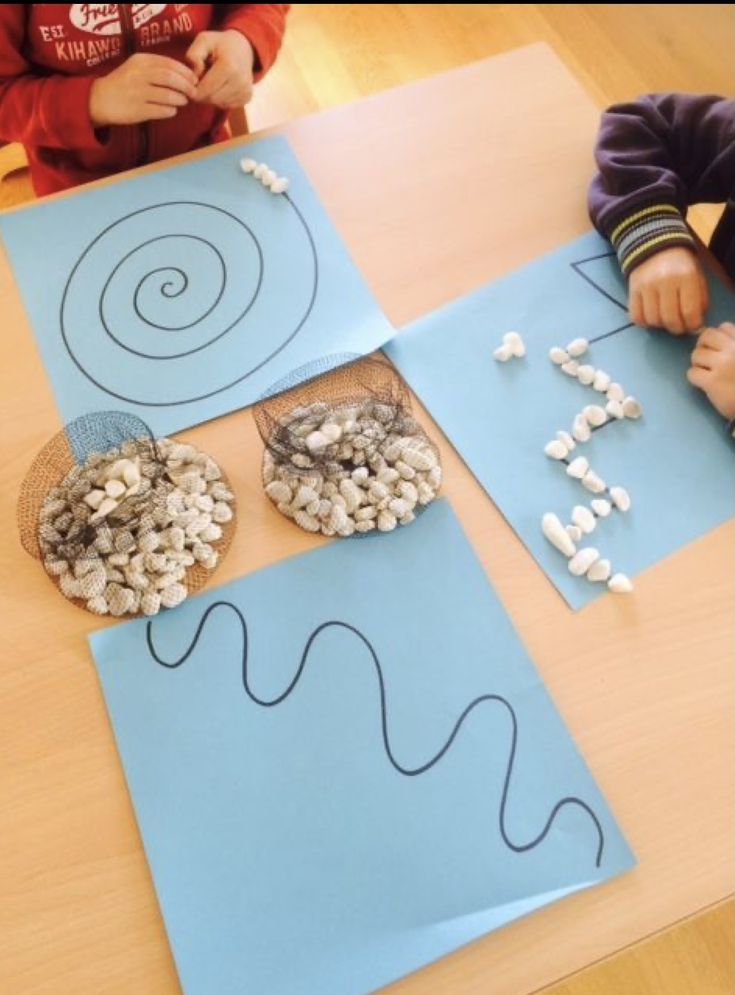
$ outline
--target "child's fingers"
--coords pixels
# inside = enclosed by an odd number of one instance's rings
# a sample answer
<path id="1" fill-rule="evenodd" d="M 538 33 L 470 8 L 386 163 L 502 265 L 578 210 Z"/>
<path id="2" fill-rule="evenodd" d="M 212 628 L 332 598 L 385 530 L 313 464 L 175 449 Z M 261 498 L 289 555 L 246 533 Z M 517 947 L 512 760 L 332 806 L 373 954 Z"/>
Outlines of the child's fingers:
<path id="1" fill-rule="evenodd" d="M 686 330 L 692 332 L 700 328 L 703 323 L 708 301 L 708 293 L 706 287 L 706 283 L 701 276 L 700 271 L 695 271 L 683 280 L 679 288 L 680 304 L 683 323 Z"/>
<path id="2" fill-rule="evenodd" d="M 158 73 L 169 73 L 184 80 L 190 85 L 195 86 L 198 81 L 197 77 L 193 71 L 183 63 L 175 59 L 166 56 L 154 55 L 148 57 L 153 72 Z"/>
<path id="3" fill-rule="evenodd" d="M 210 101 L 215 93 L 220 89 L 227 84 L 230 71 L 229 67 L 225 64 L 219 61 L 215 61 L 213 65 L 206 73 L 199 83 L 197 89 L 196 100 L 200 102 Z"/>
<path id="4" fill-rule="evenodd" d="M 157 103 L 147 102 L 145 105 L 146 114 L 145 119 L 150 120 L 166 119 L 175 117 L 178 111 L 178 107 Z"/>
<path id="5" fill-rule="evenodd" d="M 706 390 L 709 384 L 711 376 L 711 372 L 699 366 L 692 366 L 687 371 L 687 379 L 692 385 L 702 390 Z"/>
<path id="6" fill-rule="evenodd" d="M 639 291 L 635 290 L 630 292 L 629 299 L 629 314 L 632 321 L 636 324 L 642 326 L 645 322 L 642 301 L 642 296 Z"/>
<path id="7" fill-rule="evenodd" d="M 723 322 L 716 330 L 718 331 L 725 337 L 730 340 L 735 339 L 735 324 L 728 322 Z"/>
<path id="8" fill-rule="evenodd" d="M 660 305 L 660 317 L 664 328 L 675 334 L 684 334 L 685 328 L 680 308 L 680 296 L 676 284 L 667 284 L 662 287 L 659 295 Z"/>
<path id="9" fill-rule="evenodd" d="M 214 41 L 209 32 L 201 32 L 194 40 L 187 51 L 185 58 L 190 64 L 198 80 L 204 75 L 207 65 L 209 59 L 213 53 L 214 47 Z"/>
<path id="10" fill-rule="evenodd" d="M 698 337 L 698 346 L 702 346 L 712 350 L 720 351 L 729 347 L 732 341 L 733 336 L 726 331 L 724 327 L 709 327 L 704 329 Z M 731 326 L 735 332 L 735 327 Z"/>
<path id="11" fill-rule="evenodd" d="M 648 327 L 662 327 L 662 322 L 660 313 L 658 292 L 654 289 L 649 287 L 643 292 L 642 299 L 644 322 Z"/>
<path id="12" fill-rule="evenodd" d="M 159 68 L 152 73 L 149 80 L 151 84 L 160 87 L 166 87 L 184 94 L 188 98 L 193 99 L 196 93 L 196 83 L 192 83 L 189 77 L 175 72 L 166 68 Z"/>
<path id="13" fill-rule="evenodd" d="M 717 354 L 714 350 L 698 345 L 693 351 L 691 355 L 691 364 L 711 371 L 716 360 Z"/>
<path id="14" fill-rule="evenodd" d="M 146 102 L 160 105 L 178 107 L 185 106 L 188 102 L 187 96 L 183 93 L 163 86 L 150 86 L 146 91 L 145 97 Z"/>

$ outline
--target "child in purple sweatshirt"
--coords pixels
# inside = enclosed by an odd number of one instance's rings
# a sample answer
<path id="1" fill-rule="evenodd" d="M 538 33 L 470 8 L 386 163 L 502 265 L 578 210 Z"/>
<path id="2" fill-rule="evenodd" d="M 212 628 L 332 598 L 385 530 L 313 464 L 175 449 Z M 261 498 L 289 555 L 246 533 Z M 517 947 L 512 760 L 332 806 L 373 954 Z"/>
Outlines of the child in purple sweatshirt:
<path id="1" fill-rule="evenodd" d="M 730 276 L 735 278 L 735 102 L 720 97 L 672 93 L 644 97 L 635 102 L 613 106 L 603 114 L 595 152 L 599 172 L 589 188 L 589 211 L 595 227 L 612 243 L 629 284 L 629 311 L 634 323 L 663 328 L 677 335 L 702 329 L 708 304 L 707 285 L 685 217 L 687 208 L 696 203 L 727 203 L 709 245 Z M 735 324 L 727 323 L 700 331 L 687 379 L 705 392 L 716 409 L 732 423 L 735 419 Z"/>

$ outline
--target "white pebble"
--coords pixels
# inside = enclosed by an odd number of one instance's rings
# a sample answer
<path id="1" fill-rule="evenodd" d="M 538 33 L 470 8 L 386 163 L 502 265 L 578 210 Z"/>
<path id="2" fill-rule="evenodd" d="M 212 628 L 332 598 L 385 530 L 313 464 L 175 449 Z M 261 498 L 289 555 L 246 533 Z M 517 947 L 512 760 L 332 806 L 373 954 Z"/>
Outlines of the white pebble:
<path id="1" fill-rule="evenodd" d="M 574 555 L 576 551 L 575 544 L 569 536 L 556 514 L 547 511 L 542 518 L 542 531 L 547 540 L 566 556 L 570 557 Z"/>
<path id="2" fill-rule="evenodd" d="M 590 503 L 592 508 L 597 515 L 602 518 L 607 517 L 611 511 L 611 505 L 608 500 L 596 498 L 597 499 L 592 499 Z"/>
<path id="3" fill-rule="evenodd" d="M 587 386 L 592 384 L 596 371 L 594 367 L 590 365 L 579 365 L 577 372 L 577 378 L 580 384 Z"/>
<path id="4" fill-rule="evenodd" d="M 576 448 L 576 444 L 571 434 L 564 430 L 558 430 L 556 434 L 557 439 L 565 446 L 568 451 L 572 451 Z"/>
<path id="5" fill-rule="evenodd" d="M 148 591 L 142 595 L 140 605 L 142 613 L 149 616 L 159 613 L 161 605 L 161 595 L 155 591 Z"/>
<path id="6" fill-rule="evenodd" d="M 611 573 L 611 564 L 609 560 L 605 559 L 599 559 L 591 565 L 586 575 L 588 580 L 595 582 L 602 582 L 607 581 Z"/>
<path id="7" fill-rule="evenodd" d="M 600 557 L 599 551 L 593 547 L 584 547 L 577 552 L 569 561 L 568 566 L 569 572 L 576 576 L 583 576 L 589 569 Z"/>
<path id="8" fill-rule="evenodd" d="M 630 593 L 633 589 L 633 585 L 630 579 L 624 573 L 617 573 L 612 576 L 608 582 L 608 589 L 614 593 Z"/>
<path id="9" fill-rule="evenodd" d="M 397 525 L 397 518 L 393 513 L 387 510 L 384 510 L 379 513 L 377 520 L 377 527 L 379 531 L 386 532 L 394 530 Z"/>
<path id="10" fill-rule="evenodd" d="M 566 350 L 558 346 L 553 346 L 549 352 L 549 357 L 554 364 L 561 366 L 570 361 L 570 356 Z"/>
<path id="11" fill-rule="evenodd" d="M 506 362 L 512 358 L 513 353 L 510 347 L 504 344 L 494 349 L 493 356 L 497 362 Z"/>
<path id="12" fill-rule="evenodd" d="M 395 498 L 388 503 L 388 508 L 397 518 L 401 518 L 411 510 L 409 504 L 405 499 L 399 498 Z"/>
<path id="13" fill-rule="evenodd" d="M 127 487 L 133 487 L 140 484 L 141 479 L 140 468 L 132 461 L 123 469 L 123 480 Z"/>
<path id="14" fill-rule="evenodd" d="M 526 352 L 525 344 L 519 332 L 515 331 L 509 331 L 503 335 L 503 343 L 510 348 L 513 356 L 517 358 L 521 358 L 525 356 Z"/>
<path id="15" fill-rule="evenodd" d="M 614 399 L 612 400 L 608 400 L 605 410 L 611 418 L 620 419 L 624 418 L 624 413 L 622 403 L 619 401 Z"/>
<path id="16" fill-rule="evenodd" d="M 607 488 L 605 482 L 594 471 L 589 470 L 582 479 L 583 486 L 589 491 L 593 493 L 603 493 Z"/>
<path id="17" fill-rule="evenodd" d="M 561 460 L 567 457 L 568 450 L 565 444 L 558 440 L 552 440 L 544 447 L 544 453 L 549 457 L 556 460 Z"/>
<path id="18" fill-rule="evenodd" d="M 88 610 L 98 615 L 104 615 L 109 613 L 109 607 L 107 601 L 103 596 L 99 595 L 87 600 L 86 606 Z"/>
<path id="19" fill-rule="evenodd" d="M 283 502 L 289 504 L 292 499 L 292 493 L 291 489 L 286 483 L 279 480 L 274 480 L 265 486 L 265 491 L 268 497 L 275 503 Z"/>
<path id="20" fill-rule="evenodd" d="M 260 177 L 261 182 L 265 187 L 270 187 L 273 182 L 277 179 L 277 174 L 271 168 L 266 168 L 262 173 Z"/>
<path id="21" fill-rule="evenodd" d="M 589 345 L 588 340 L 580 337 L 573 340 L 567 345 L 566 350 L 571 357 L 578 357 L 584 354 L 587 350 Z"/>
<path id="22" fill-rule="evenodd" d="M 308 449 L 312 452 L 318 452 L 325 449 L 329 444 L 329 439 L 320 431 L 313 431 L 306 437 L 305 442 Z"/>
<path id="23" fill-rule="evenodd" d="M 604 424 L 607 420 L 607 415 L 604 409 L 598 405 L 588 405 L 583 408 L 582 414 L 590 425 L 594 427 L 598 427 Z"/>
<path id="24" fill-rule="evenodd" d="M 572 522 L 580 528 L 584 534 L 589 534 L 594 530 L 596 525 L 596 520 L 595 516 L 590 509 L 585 506 L 578 505 L 573 508 L 572 515 Z"/>
<path id="25" fill-rule="evenodd" d="M 589 461 L 584 457 L 580 456 L 572 460 L 566 468 L 566 472 L 570 477 L 581 480 L 585 475 L 589 468 Z"/>
<path id="26" fill-rule="evenodd" d="M 163 607 L 172 608 L 183 602 L 187 596 L 187 589 L 182 583 L 175 583 L 166 587 L 160 594 L 160 602 Z"/>
<path id="27" fill-rule="evenodd" d="M 87 494 L 84 498 L 85 503 L 94 510 L 97 510 L 106 496 L 105 490 L 98 489 L 94 489 Z"/>
<path id="28" fill-rule="evenodd" d="M 594 390 L 602 393 L 606 392 L 611 382 L 611 376 L 603 370 L 597 369 L 592 384 Z"/>
<path id="29" fill-rule="evenodd" d="M 96 512 L 91 516 L 90 521 L 93 524 L 103 519 L 118 507 L 118 502 L 114 499 L 110 497 L 106 497 L 100 504 Z"/>
<path id="30" fill-rule="evenodd" d="M 325 423 L 321 426 L 321 433 L 327 438 L 330 443 L 337 443 L 342 437 L 342 429 L 338 424 L 331 422 Z"/>
<path id="31" fill-rule="evenodd" d="M 583 533 L 581 528 L 579 526 L 571 524 L 567 524 L 565 528 L 567 533 L 574 543 L 578 543 L 582 538 Z"/>
<path id="32" fill-rule="evenodd" d="M 222 524 L 230 521 L 233 517 L 233 513 L 229 505 L 223 502 L 217 502 L 214 507 L 211 516 L 213 521 L 219 524 Z"/>
<path id="33" fill-rule="evenodd" d="M 583 415 L 579 414 L 575 416 L 572 428 L 572 434 L 576 441 L 582 443 L 588 441 L 591 436 L 591 430 L 589 424 Z"/>
<path id="34" fill-rule="evenodd" d="M 305 485 L 300 485 L 293 499 L 294 510 L 297 510 L 310 504 L 319 499 L 318 495 L 314 489 Z"/>
<path id="35" fill-rule="evenodd" d="M 240 160 L 240 167 L 243 172 L 247 174 L 252 173 L 258 165 L 255 159 L 246 157 Z M 153 612 L 148 614 L 154 614 Z"/>
<path id="36" fill-rule="evenodd" d="M 274 194 L 282 194 L 289 188 L 289 180 L 285 177 L 277 177 L 270 185 L 270 191 Z"/>
<path id="37" fill-rule="evenodd" d="M 629 494 L 626 489 L 620 486 L 612 486 L 609 490 L 611 498 L 616 507 L 622 512 L 627 512 L 631 506 L 631 499 Z"/>
<path id="38" fill-rule="evenodd" d="M 634 420 L 639 418 L 643 412 L 642 406 L 636 398 L 632 396 L 626 396 L 622 402 L 623 412 L 626 418 L 632 419 Z"/>
<path id="39" fill-rule="evenodd" d="M 567 375 L 571 377 L 576 377 L 579 368 L 579 364 L 576 360 L 572 359 L 567 362 L 563 363 L 560 368 Z"/>
<path id="40" fill-rule="evenodd" d="M 617 382 L 612 382 L 608 387 L 606 393 L 608 400 L 614 400 L 622 402 L 624 400 L 625 394 L 622 385 Z"/>
<path id="41" fill-rule="evenodd" d="M 252 174 L 255 178 L 260 180 L 264 174 L 268 170 L 268 166 L 264 163 L 257 163 L 252 172 Z"/>

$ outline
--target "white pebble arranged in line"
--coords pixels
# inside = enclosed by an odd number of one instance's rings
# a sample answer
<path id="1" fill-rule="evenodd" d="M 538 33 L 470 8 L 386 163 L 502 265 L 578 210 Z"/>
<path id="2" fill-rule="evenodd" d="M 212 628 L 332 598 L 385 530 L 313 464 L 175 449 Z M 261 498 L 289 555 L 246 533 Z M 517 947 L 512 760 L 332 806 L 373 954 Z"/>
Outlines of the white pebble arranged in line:
<path id="1" fill-rule="evenodd" d="M 48 493 L 39 517 L 39 542 L 48 574 L 58 579 L 60 589 L 67 598 L 85 601 L 87 609 L 99 615 L 156 614 L 163 607 L 175 607 L 189 594 L 186 579 L 189 566 L 214 570 L 220 557 L 216 547 L 223 534 L 223 525 L 232 520 L 234 496 L 223 481 L 220 468 L 211 457 L 186 444 L 160 438 L 155 444 L 128 442 L 105 453 L 93 453 Z M 94 538 L 80 542 L 89 527 Z M 109 524 L 114 511 L 114 524 Z"/>
<path id="2" fill-rule="evenodd" d="M 263 468 L 264 491 L 281 513 L 307 531 L 328 536 L 348 537 L 373 531 L 388 532 L 412 522 L 419 510 L 433 501 L 441 485 L 442 471 L 437 452 L 411 414 L 386 403 L 366 399 L 333 407 L 321 402 L 297 408 L 282 418 L 278 431 L 289 433 L 292 443 L 300 437 L 313 457 L 307 457 L 310 466 L 299 468 L 296 461 L 302 454 L 296 451 L 291 457 L 291 464 L 276 460 L 269 449 L 265 450 Z"/>
<path id="3" fill-rule="evenodd" d="M 521 335 L 516 331 L 510 331 L 504 334 L 501 346 L 495 349 L 493 355 L 496 360 L 500 362 L 506 362 L 512 358 L 523 358 L 526 354 L 526 348 Z"/>
<path id="4" fill-rule="evenodd" d="M 251 175 L 259 181 L 274 194 L 282 194 L 288 189 L 289 183 L 288 179 L 284 177 L 280 177 L 266 163 L 258 163 L 256 160 L 246 157 L 240 160 L 240 167 L 243 173 Z"/>
<path id="5" fill-rule="evenodd" d="M 633 589 L 633 584 L 629 577 L 623 573 L 616 573 L 608 580 L 607 585 L 609 590 L 614 593 L 630 593 Z"/>
<path id="6" fill-rule="evenodd" d="M 566 556 L 570 557 L 574 556 L 576 552 L 576 545 L 559 519 L 554 513 L 548 512 L 542 516 L 542 531 L 547 540 Z"/>

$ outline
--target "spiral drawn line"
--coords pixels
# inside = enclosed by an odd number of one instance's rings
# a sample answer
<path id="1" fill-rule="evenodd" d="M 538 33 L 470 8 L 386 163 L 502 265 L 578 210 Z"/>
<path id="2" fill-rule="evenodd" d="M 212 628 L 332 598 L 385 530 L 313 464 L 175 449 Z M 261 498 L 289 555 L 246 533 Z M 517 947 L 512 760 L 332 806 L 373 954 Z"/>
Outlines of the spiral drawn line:
<path id="1" fill-rule="evenodd" d="M 249 636 L 245 617 L 234 603 L 227 601 L 216 601 L 203 612 L 189 646 L 179 658 L 171 661 L 164 660 L 157 652 L 153 640 L 153 623 L 149 621 L 146 627 L 147 645 L 152 658 L 160 665 L 169 669 L 177 668 L 187 661 L 194 651 L 210 616 L 219 608 L 228 609 L 235 614 L 241 628 L 243 641 L 241 678 L 244 690 L 249 699 L 257 705 L 266 708 L 277 706 L 288 698 L 300 680 L 312 647 L 321 633 L 331 628 L 343 629 L 353 634 L 367 649 L 373 661 L 378 683 L 380 699 L 382 740 L 388 760 L 397 772 L 408 777 L 420 776 L 435 766 L 450 749 L 464 722 L 475 709 L 486 702 L 501 704 L 511 720 L 511 742 L 498 813 L 500 834 L 506 846 L 517 854 L 532 850 L 546 838 L 557 815 L 565 806 L 577 806 L 588 814 L 596 830 L 598 841 L 595 862 L 600 867 L 604 845 L 604 833 L 598 817 L 587 803 L 575 796 L 564 797 L 555 804 L 542 830 L 532 839 L 524 843 L 513 842 L 506 829 L 506 812 L 510 783 L 517 749 L 518 723 L 515 711 L 508 700 L 498 694 L 485 694 L 477 697 L 467 705 L 458 718 L 447 740 L 435 755 L 416 767 L 408 767 L 400 763 L 393 753 L 388 730 L 387 701 L 383 672 L 377 653 L 368 639 L 359 629 L 343 621 L 328 621 L 319 625 L 308 638 L 297 669 L 291 681 L 281 693 L 270 699 L 261 698 L 252 689 L 249 682 L 248 665 Z"/>
<path id="2" fill-rule="evenodd" d="M 104 393 L 121 401 L 148 407 L 163 408 L 199 402 L 229 390 L 260 370 L 292 342 L 310 317 L 316 300 L 319 283 L 319 265 L 315 241 L 305 217 L 287 193 L 278 199 L 291 208 L 306 236 L 313 273 L 313 284 L 305 310 L 298 318 L 296 325 L 263 360 L 220 386 L 193 396 L 174 400 L 148 400 L 130 396 L 122 391 L 106 385 L 89 371 L 70 340 L 72 332 L 88 337 L 88 329 L 69 328 L 73 321 L 66 316 L 70 292 L 81 266 L 87 262 L 102 239 L 114 229 L 133 218 L 161 208 L 200 208 L 217 212 L 239 226 L 253 242 L 258 260 L 258 273 L 255 287 L 250 298 L 234 319 L 205 342 L 173 354 L 154 354 L 137 349 L 122 341 L 111 329 L 105 313 L 105 299 L 111 284 L 124 264 L 136 253 L 156 243 L 162 243 L 169 239 L 189 240 L 201 244 L 216 257 L 221 279 L 213 303 L 193 321 L 176 325 L 169 325 L 153 320 L 144 313 L 140 294 L 152 284 L 161 296 L 169 300 L 180 297 L 189 287 L 189 275 L 178 266 L 157 266 L 143 275 L 137 282 L 133 295 L 132 308 L 137 318 L 157 332 L 176 333 L 195 327 L 212 314 L 236 279 L 237 273 L 229 272 L 223 255 L 209 239 L 183 232 L 167 234 L 144 240 L 124 255 L 114 267 L 101 289 L 97 312 L 104 334 L 126 352 L 146 360 L 169 361 L 188 357 L 207 349 L 234 329 L 252 309 L 262 289 L 265 267 L 263 249 L 256 235 L 246 223 L 229 211 L 208 203 L 182 200 L 164 202 L 130 212 L 103 229 L 84 250 L 72 268 L 62 294 L 59 313 L 60 330 L 64 346 L 70 358 L 82 375 Z"/>

